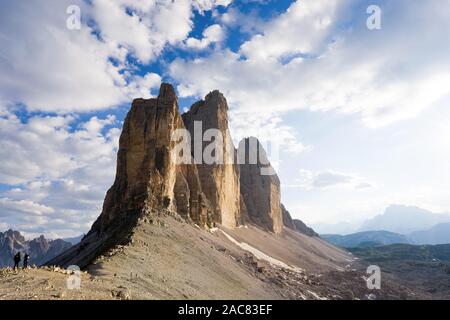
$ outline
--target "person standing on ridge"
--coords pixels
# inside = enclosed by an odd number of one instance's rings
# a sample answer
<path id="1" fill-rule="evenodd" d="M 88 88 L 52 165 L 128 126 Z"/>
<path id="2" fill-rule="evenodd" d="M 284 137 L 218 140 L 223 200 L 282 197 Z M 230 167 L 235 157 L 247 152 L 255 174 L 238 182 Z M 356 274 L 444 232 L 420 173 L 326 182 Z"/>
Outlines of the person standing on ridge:
<path id="1" fill-rule="evenodd" d="M 14 257 L 14 270 L 19 269 L 19 264 L 21 259 L 20 252 L 17 252 L 15 256 Z"/>
<path id="2" fill-rule="evenodd" d="M 23 259 L 23 269 L 27 269 L 28 268 L 28 264 L 29 256 L 26 252 Z"/>

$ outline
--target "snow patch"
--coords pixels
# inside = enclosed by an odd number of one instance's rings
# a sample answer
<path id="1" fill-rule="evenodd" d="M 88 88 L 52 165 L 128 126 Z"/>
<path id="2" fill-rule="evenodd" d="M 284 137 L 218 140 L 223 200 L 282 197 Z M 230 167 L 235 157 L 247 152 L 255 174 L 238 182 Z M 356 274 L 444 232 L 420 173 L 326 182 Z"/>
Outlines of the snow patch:
<path id="1" fill-rule="evenodd" d="M 322 297 L 316 293 L 312 291 L 308 290 L 307 289 L 308 293 L 310 293 L 315 299 L 320 300 L 327 300 L 327 298 L 323 297 Z"/>
<path id="2" fill-rule="evenodd" d="M 263 260 L 269 262 L 270 264 L 299 273 L 303 273 L 305 271 L 304 270 L 300 268 L 295 266 L 291 266 L 264 253 L 252 246 L 248 244 L 243 242 L 239 242 L 231 236 L 222 230 L 220 230 L 227 238 L 229 240 L 233 243 L 238 246 L 242 249 L 251 253 L 259 260 Z"/>
<path id="3" fill-rule="evenodd" d="M 298 294 L 302 300 L 307 300 L 307 299 L 302 293 L 298 293 Z"/>

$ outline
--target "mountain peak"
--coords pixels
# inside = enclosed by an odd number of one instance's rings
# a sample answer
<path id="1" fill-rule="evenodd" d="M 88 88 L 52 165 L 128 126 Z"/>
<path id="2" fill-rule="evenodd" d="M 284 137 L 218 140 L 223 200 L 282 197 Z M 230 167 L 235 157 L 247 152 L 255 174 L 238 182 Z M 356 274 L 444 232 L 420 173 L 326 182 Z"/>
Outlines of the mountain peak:
<path id="1" fill-rule="evenodd" d="M 208 101 L 216 99 L 221 99 L 225 100 L 225 98 L 223 94 L 218 90 L 214 90 L 210 92 L 205 96 L 205 101 Z"/>
<path id="2" fill-rule="evenodd" d="M 163 214 L 179 216 L 188 222 L 194 223 L 201 228 L 208 228 L 220 225 L 231 230 L 247 222 L 278 234 L 283 233 L 283 224 L 281 207 L 280 184 L 277 175 L 262 175 L 260 169 L 261 161 L 253 165 L 235 163 L 236 149 L 233 144 L 228 125 L 228 106 L 225 97 L 217 90 L 212 91 L 201 101 L 196 102 L 189 111 L 181 116 L 178 109 L 176 93 L 172 85 L 163 82 L 158 98 L 149 100 L 139 99 L 135 100 L 125 120 L 119 143 L 116 177 L 114 183 L 107 193 L 102 212 L 88 233 L 74 249 L 47 263 L 61 265 L 77 264 L 82 267 L 87 265 L 100 254 L 119 244 L 129 243 L 138 225 L 146 220 L 151 221 Z M 196 122 L 201 122 L 201 135 L 209 129 L 219 130 L 223 139 L 222 147 L 223 162 L 205 163 L 203 158 L 200 162 L 177 163 L 172 151 L 176 144 L 172 139 L 173 133 L 179 129 L 188 129 L 192 138 L 197 134 L 194 128 Z M 266 160 L 266 154 L 258 140 L 253 137 L 244 141 L 256 141 L 260 152 Z M 202 151 L 206 150 L 207 144 L 203 143 Z M 264 165 L 271 167 L 269 162 L 265 161 Z M 193 138 L 191 150 L 195 149 Z"/>
<path id="3" fill-rule="evenodd" d="M 167 83 L 162 83 L 160 87 L 159 96 L 158 94 L 158 99 L 174 100 L 178 99 L 177 98 L 174 87 L 171 84 Z"/>
<path id="4" fill-rule="evenodd" d="M 438 223 L 450 221 L 450 216 L 446 214 L 439 214 L 414 206 L 400 205 L 392 205 L 387 208 L 386 209 L 383 214 L 378 215 L 364 222 L 363 226 L 361 227 L 360 231 L 377 230 L 385 230 L 402 234 L 407 234 L 413 231 L 427 229 Z"/>

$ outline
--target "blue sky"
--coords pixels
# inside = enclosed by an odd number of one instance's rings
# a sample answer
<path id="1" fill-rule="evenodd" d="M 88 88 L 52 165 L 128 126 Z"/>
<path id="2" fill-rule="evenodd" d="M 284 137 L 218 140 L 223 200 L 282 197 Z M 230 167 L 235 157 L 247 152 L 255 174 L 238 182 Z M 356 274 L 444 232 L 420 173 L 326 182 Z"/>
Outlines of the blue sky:
<path id="1" fill-rule="evenodd" d="M 62 0 L 14 1 L 0 0 L 0 229 L 15 228 L 29 235 L 73 236 L 86 231 L 100 212 L 105 193 L 114 179 L 117 144 L 123 120 L 133 98 L 155 96 L 162 80 L 173 83 L 177 90 L 182 111 L 212 90 L 218 89 L 224 93 L 230 105 L 230 125 L 235 142 L 249 135 L 280 145 L 280 153 L 270 158 L 277 166 L 282 185 L 282 200 L 294 216 L 312 224 L 348 221 L 356 225 L 394 203 L 417 206 L 437 212 L 450 212 L 450 86 L 450 0 L 400 0 L 396 1 L 334 0 L 273 1 L 267 0 L 180 0 L 174 1 L 130 0 Z M 81 29 L 68 30 L 66 9 L 74 3 L 81 9 Z M 381 11 L 381 29 L 369 30 L 366 26 L 368 5 L 377 5 Z"/>

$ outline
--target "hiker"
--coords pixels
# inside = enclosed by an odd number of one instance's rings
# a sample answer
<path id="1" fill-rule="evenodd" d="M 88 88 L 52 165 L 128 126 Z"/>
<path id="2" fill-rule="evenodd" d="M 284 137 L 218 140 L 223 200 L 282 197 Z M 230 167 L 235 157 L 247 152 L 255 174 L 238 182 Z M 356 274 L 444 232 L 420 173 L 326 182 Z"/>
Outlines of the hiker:
<path id="1" fill-rule="evenodd" d="M 28 264 L 29 256 L 26 252 L 23 259 L 23 269 L 27 269 L 28 268 Z"/>
<path id="2" fill-rule="evenodd" d="M 14 270 L 19 268 L 19 264 L 21 259 L 20 252 L 17 252 L 15 256 L 14 257 Z"/>

